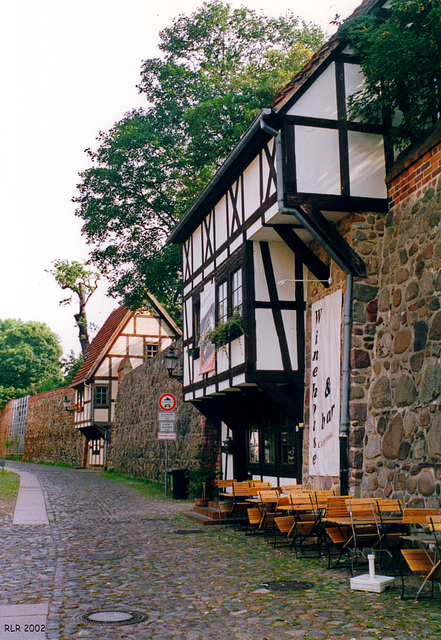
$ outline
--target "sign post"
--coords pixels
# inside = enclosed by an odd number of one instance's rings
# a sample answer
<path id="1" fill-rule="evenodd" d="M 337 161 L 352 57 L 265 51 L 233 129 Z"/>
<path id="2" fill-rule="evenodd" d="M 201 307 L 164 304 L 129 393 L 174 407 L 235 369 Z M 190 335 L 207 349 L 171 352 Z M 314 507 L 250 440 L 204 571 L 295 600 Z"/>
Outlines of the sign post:
<path id="1" fill-rule="evenodd" d="M 165 393 L 160 396 L 158 403 L 160 411 L 159 409 L 158 414 L 159 428 L 156 439 L 165 441 L 165 494 L 166 496 L 168 491 L 167 484 L 168 460 L 168 440 L 176 440 L 175 421 L 176 423 L 176 414 L 175 410 L 177 402 L 175 395 L 169 393 Z"/>

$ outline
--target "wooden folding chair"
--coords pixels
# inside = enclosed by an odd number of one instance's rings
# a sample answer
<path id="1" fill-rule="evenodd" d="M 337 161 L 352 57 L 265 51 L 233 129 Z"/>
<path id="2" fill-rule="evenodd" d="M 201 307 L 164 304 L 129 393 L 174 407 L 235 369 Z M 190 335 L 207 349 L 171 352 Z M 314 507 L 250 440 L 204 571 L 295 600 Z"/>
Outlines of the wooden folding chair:
<path id="1" fill-rule="evenodd" d="M 287 535 L 291 540 L 291 547 L 294 547 L 297 558 L 300 551 L 303 555 L 309 550 L 315 550 L 320 557 L 322 543 L 320 527 L 320 510 L 318 510 L 310 493 L 296 495 L 290 494 L 291 505 L 291 509 L 294 519 L 293 525 Z"/>
<path id="2" fill-rule="evenodd" d="M 403 509 L 400 499 L 378 499 L 372 501 L 375 506 L 379 519 L 378 521 L 379 525 L 380 538 L 376 547 L 378 551 L 378 561 L 380 566 L 384 565 L 386 561 L 391 558 L 395 560 L 396 566 L 401 573 L 399 550 L 403 547 Z"/>
<path id="3" fill-rule="evenodd" d="M 337 568 L 344 555 L 349 555 L 352 538 L 352 532 L 350 522 L 350 513 L 347 503 L 346 496 L 334 496 L 328 498 L 325 512 L 322 519 L 324 532 L 324 540 L 327 547 L 328 557 L 328 569 L 332 568 L 331 567 L 332 552 L 335 548 L 339 554 L 333 568 Z M 338 519 L 348 519 L 348 525 L 337 525 L 332 522 L 333 518 Z"/>
<path id="4" fill-rule="evenodd" d="M 423 575 L 424 579 L 415 596 L 414 602 L 417 602 L 421 593 L 428 582 L 431 582 L 431 592 L 430 597 L 434 596 L 434 582 L 440 583 L 441 579 L 441 560 L 437 558 L 433 551 L 424 549 L 401 549 L 401 552 L 411 572 Z M 405 590 L 404 579 L 402 575 L 402 590 L 401 599 L 410 599 L 405 596 Z"/>
<path id="5" fill-rule="evenodd" d="M 262 516 L 260 509 L 257 507 L 249 507 L 247 510 L 248 525 L 246 531 L 249 536 L 250 532 L 255 534 L 259 532 Z"/>
<path id="6" fill-rule="evenodd" d="M 277 504 L 279 496 L 279 490 L 265 490 L 258 492 L 260 503 L 259 507 L 262 514 L 262 519 L 260 527 L 264 532 L 268 539 L 271 532 L 274 526 L 274 519 L 276 515 L 276 511 L 275 508 Z"/>
<path id="7" fill-rule="evenodd" d="M 289 540 L 288 535 L 291 530 L 295 520 L 293 515 L 286 516 L 276 516 L 274 520 L 275 525 L 278 531 L 278 536 L 285 539 L 286 543 L 290 544 Z M 274 541 L 276 547 L 276 537 Z"/>

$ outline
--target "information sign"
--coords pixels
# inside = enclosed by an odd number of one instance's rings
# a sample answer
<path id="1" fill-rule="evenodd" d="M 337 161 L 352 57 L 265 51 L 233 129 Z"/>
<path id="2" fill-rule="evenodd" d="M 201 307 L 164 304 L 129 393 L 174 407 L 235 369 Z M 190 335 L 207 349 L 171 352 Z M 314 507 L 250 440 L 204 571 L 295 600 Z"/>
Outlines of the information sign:
<path id="1" fill-rule="evenodd" d="M 158 413 L 158 418 L 159 422 L 167 421 L 166 422 L 172 421 L 176 421 L 176 412 L 172 412 L 160 411 Z"/>
<path id="2" fill-rule="evenodd" d="M 171 432 L 159 431 L 157 434 L 157 439 L 160 440 L 176 440 L 177 435 L 176 432 Z"/>

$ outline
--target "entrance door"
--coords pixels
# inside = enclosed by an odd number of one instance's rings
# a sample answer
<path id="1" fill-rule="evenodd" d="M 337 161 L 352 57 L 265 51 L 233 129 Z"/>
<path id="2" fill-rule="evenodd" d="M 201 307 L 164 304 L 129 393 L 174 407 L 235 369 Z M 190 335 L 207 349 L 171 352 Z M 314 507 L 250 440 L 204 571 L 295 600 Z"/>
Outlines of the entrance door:
<path id="1" fill-rule="evenodd" d="M 93 438 L 88 440 L 88 451 L 87 466 L 104 466 L 104 440 L 101 438 Z"/>

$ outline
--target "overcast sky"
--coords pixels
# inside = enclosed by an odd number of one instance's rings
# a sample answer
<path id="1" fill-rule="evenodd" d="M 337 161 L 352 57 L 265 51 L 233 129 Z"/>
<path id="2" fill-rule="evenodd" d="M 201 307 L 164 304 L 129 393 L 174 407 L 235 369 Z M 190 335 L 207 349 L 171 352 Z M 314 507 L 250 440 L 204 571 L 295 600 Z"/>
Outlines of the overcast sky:
<path id="1" fill-rule="evenodd" d="M 72 349 L 79 354 L 79 344 L 73 318 L 77 306 L 59 307 L 58 302 L 65 296 L 50 274 L 46 273 L 54 259 L 84 260 L 88 257 L 88 249 L 81 235 L 81 222 L 74 214 L 75 205 L 70 201 L 76 192 L 79 172 L 89 165 L 84 149 L 94 146 L 98 132 L 107 130 L 129 110 L 144 104 L 137 92 L 141 60 L 158 56 L 159 31 L 170 25 L 178 14 L 189 14 L 202 4 L 202 0 L 36 0 L 0 0 L 0 75 L 2 87 L 0 106 L 0 209 L 1 213 L 0 272 L 0 319 L 15 318 L 45 322 L 60 337 L 65 353 Z M 330 34 L 334 28 L 328 24 L 338 12 L 344 19 L 361 3 L 357 0 L 290 0 L 231 0 L 233 6 L 243 5 L 276 16 L 290 10 L 304 20 L 317 22 Z M 107 298 L 103 284 L 90 301 L 88 316 L 91 321 L 100 327 L 118 302 Z"/>

